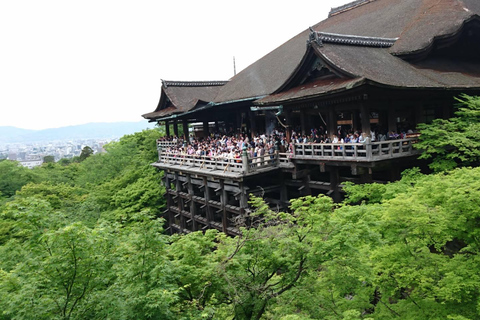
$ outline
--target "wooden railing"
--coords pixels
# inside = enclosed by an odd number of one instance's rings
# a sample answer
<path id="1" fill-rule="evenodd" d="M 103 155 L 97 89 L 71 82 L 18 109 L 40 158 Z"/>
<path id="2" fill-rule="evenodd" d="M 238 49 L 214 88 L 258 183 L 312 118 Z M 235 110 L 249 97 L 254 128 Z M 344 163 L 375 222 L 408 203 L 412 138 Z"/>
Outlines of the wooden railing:
<path id="1" fill-rule="evenodd" d="M 410 156 L 420 153 L 412 147 L 417 140 L 415 139 L 402 139 L 377 142 L 355 143 L 308 143 L 294 144 L 294 153 L 281 153 L 269 154 L 253 158 L 248 157 L 245 152 L 241 158 L 234 159 L 223 157 L 201 156 L 166 152 L 167 148 L 174 144 L 168 141 L 158 141 L 159 164 L 164 164 L 194 168 L 202 170 L 219 171 L 244 174 L 259 171 L 263 169 L 281 166 L 284 167 L 292 166 L 291 159 L 318 160 L 368 162 Z"/>
<path id="2" fill-rule="evenodd" d="M 179 145 L 178 141 L 176 142 L 165 140 L 157 140 L 157 148 L 160 149 L 166 149 L 170 147 L 175 147 Z"/>
<path id="3" fill-rule="evenodd" d="M 279 159 L 278 157 L 279 165 L 283 167 L 287 167 L 293 165 L 291 161 L 293 155 L 294 154 L 286 152 L 288 153 L 279 153 Z"/>
<path id="4" fill-rule="evenodd" d="M 159 151 L 159 159 L 158 163 L 171 165 L 192 167 L 201 169 L 206 170 L 219 170 L 233 172 L 243 172 L 243 167 L 241 159 L 235 159 L 219 158 L 204 156 L 198 156 L 182 154 L 178 154 L 163 152 Z"/>
<path id="5" fill-rule="evenodd" d="M 278 154 L 267 155 L 251 158 L 245 155 L 240 158 L 234 159 L 223 157 L 202 156 L 164 152 L 159 148 L 159 164 L 165 164 L 179 166 L 184 166 L 192 168 L 197 168 L 202 170 L 213 171 L 213 170 L 218 171 L 236 173 L 247 173 L 259 171 L 259 170 L 278 166 Z"/>
<path id="6" fill-rule="evenodd" d="M 279 158 L 278 154 L 267 154 L 263 156 L 258 156 L 253 158 L 247 157 L 248 163 L 248 172 L 258 171 L 259 170 L 265 168 L 278 166 L 279 162 L 278 163 Z"/>
<path id="7" fill-rule="evenodd" d="M 332 160 L 371 161 L 375 161 L 410 156 L 420 153 L 412 147 L 417 140 L 415 139 L 401 139 L 399 140 L 393 140 L 377 142 L 355 143 L 339 143 L 319 144 L 309 143 L 295 144 L 293 158 L 306 158 Z"/>

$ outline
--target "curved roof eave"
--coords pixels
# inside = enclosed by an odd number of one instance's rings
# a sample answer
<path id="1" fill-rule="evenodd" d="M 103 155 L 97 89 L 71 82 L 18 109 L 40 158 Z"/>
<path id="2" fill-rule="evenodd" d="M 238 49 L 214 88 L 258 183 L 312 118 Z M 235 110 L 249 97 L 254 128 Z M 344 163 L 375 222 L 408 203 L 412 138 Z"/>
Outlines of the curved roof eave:
<path id="1" fill-rule="evenodd" d="M 266 106 L 298 102 L 309 101 L 317 98 L 321 98 L 355 89 L 365 84 L 368 79 L 362 78 L 356 78 L 352 79 L 340 79 L 339 83 L 335 84 L 333 82 L 324 86 L 320 86 L 315 82 L 310 83 L 309 85 L 293 88 L 284 92 L 271 95 L 259 100 L 255 101 L 253 105 L 262 106 Z"/>
<path id="2" fill-rule="evenodd" d="M 419 56 L 424 56 L 429 54 L 434 47 L 437 42 L 442 41 L 447 41 L 456 37 L 462 33 L 466 25 L 471 22 L 474 21 L 480 22 L 480 16 L 477 14 L 473 14 L 470 18 L 463 21 L 456 29 L 451 32 L 443 34 L 436 35 L 431 38 L 424 46 L 415 50 L 411 50 L 399 51 L 401 50 L 391 52 L 392 55 L 397 56 L 403 59 L 408 60 L 412 57 Z"/>

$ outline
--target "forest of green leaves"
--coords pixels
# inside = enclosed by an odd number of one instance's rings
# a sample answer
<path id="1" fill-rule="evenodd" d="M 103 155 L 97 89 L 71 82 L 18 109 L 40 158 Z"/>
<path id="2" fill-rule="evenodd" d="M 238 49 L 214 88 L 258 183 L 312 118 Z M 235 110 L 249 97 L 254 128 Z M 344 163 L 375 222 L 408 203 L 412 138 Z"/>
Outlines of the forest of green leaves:
<path id="1" fill-rule="evenodd" d="M 327 196 L 307 197 L 292 200 L 290 213 L 272 211 L 259 197 L 250 199 L 257 221 L 254 228 L 242 228 L 242 236 L 232 238 L 214 230 L 170 236 L 163 232 L 164 189 L 161 184 L 162 173 L 149 165 L 157 159 L 156 142 L 161 133 L 157 128 L 125 136 L 118 142 L 108 144 L 106 153 L 58 163 L 47 163 L 31 171 L 7 160 L 0 162 L 0 320 L 15 319 L 259 319 L 299 320 L 316 319 L 338 320 L 429 319 L 472 320 L 480 318 L 480 170 L 477 166 L 480 158 L 480 98 L 464 96 L 454 119 L 434 121 L 431 125 L 423 125 L 419 147 L 424 150 L 423 158 L 431 158 L 433 173 L 424 174 L 415 168 L 404 172 L 401 181 L 387 184 L 347 185 L 345 201 L 336 204 Z"/>

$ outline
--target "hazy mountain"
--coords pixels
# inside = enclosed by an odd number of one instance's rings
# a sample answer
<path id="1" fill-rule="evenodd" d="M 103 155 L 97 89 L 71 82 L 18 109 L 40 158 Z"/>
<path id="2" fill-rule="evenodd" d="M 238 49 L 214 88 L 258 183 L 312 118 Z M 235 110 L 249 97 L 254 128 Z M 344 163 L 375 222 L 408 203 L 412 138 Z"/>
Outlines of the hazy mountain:
<path id="1" fill-rule="evenodd" d="M 82 125 L 71 126 L 40 130 L 30 130 L 7 126 L 0 126 L 0 143 L 23 143 L 62 140 L 70 140 L 119 138 L 126 134 L 130 134 L 141 131 L 148 128 L 153 128 L 154 124 L 143 121 L 137 122 L 126 122 L 104 123 L 90 123 Z"/>

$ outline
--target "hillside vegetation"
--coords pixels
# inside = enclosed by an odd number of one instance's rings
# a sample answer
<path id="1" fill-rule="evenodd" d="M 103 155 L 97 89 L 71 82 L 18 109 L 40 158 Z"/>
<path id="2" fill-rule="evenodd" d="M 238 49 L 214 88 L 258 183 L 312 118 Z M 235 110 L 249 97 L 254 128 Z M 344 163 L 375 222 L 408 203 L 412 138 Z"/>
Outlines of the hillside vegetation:
<path id="1" fill-rule="evenodd" d="M 157 159 L 155 141 L 161 134 L 156 128 L 123 137 L 119 142 L 108 145 L 106 154 L 93 155 L 81 162 L 67 164 L 49 163 L 30 171 L 8 160 L 0 163 L 0 319 L 274 319 L 293 320 L 320 319 L 343 320 L 372 319 L 433 319 L 469 320 L 480 319 L 480 168 L 461 167 L 463 163 L 476 164 L 477 158 L 436 161 L 434 167 L 439 173 L 425 175 L 414 169 L 404 172 L 402 180 L 388 184 L 347 185 L 345 201 L 336 205 L 327 196 L 307 197 L 292 200 L 290 213 L 272 211 L 260 198 L 251 198 L 256 224 L 252 227 L 243 226 L 241 236 L 233 238 L 213 230 L 170 236 L 164 234 L 161 214 L 165 206 L 160 174 L 150 164 Z M 444 155 L 439 146 L 430 156 Z M 433 131 L 441 121 L 423 129 Z M 444 148 L 451 149 L 456 145 L 452 143 Z M 438 144 L 433 137 L 429 145 Z"/>

